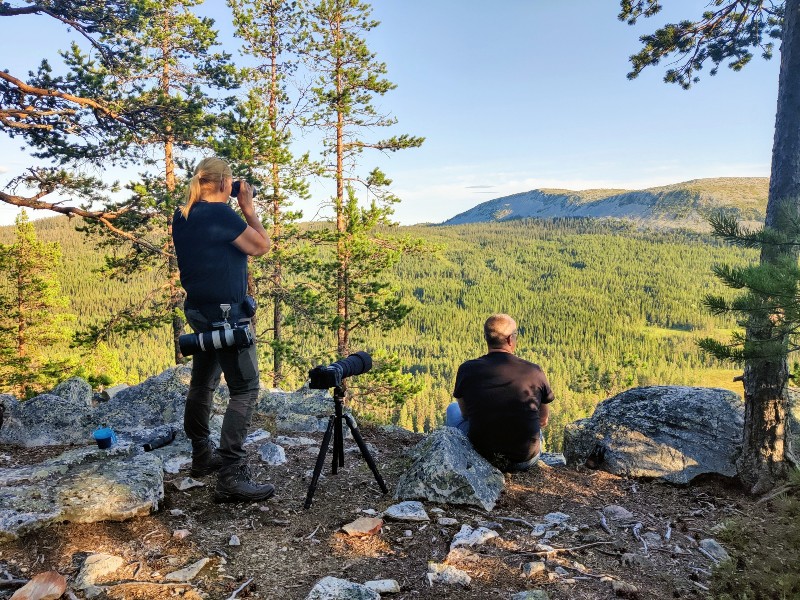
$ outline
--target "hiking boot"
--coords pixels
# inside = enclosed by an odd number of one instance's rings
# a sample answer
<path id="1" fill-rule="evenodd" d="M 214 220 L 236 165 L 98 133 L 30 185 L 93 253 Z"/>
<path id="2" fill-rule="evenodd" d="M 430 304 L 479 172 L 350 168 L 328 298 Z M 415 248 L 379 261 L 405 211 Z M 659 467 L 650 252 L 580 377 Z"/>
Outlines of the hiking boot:
<path id="1" fill-rule="evenodd" d="M 220 469 L 222 466 L 222 459 L 218 454 L 216 450 L 216 446 L 211 439 L 207 438 L 199 441 L 192 441 L 192 463 L 190 473 L 191 477 L 202 477 Z"/>
<path id="2" fill-rule="evenodd" d="M 274 494 L 274 486 L 270 484 L 262 484 L 252 481 L 248 465 L 244 463 L 237 463 L 220 469 L 214 494 L 214 501 L 218 503 L 228 502 L 257 501 L 265 500 Z"/>

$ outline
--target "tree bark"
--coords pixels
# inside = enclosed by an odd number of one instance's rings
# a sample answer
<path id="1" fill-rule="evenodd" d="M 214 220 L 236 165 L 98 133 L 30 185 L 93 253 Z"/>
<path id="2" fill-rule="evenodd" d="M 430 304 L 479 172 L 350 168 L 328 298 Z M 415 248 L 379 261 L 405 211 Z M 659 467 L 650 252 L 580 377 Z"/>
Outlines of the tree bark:
<path id="1" fill-rule="evenodd" d="M 782 357 L 773 356 L 746 360 L 744 374 L 745 418 L 742 454 L 737 465 L 740 478 L 755 495 L 773 488 L 788 472 L 787 455 L 791 455 L 788 415 L 789 404 L 787 359 L 785 351 Z M 776 120 L 769 193 L 765 226 L 780 231 L 789 231 L 800 214 L 800 0 L 786 0 L 784 25 L 781 48 L 781 59 Z M 754 316 L 747 325 L 746 340 L 753 347 L 775 335 L 773 323 L 766 316 Z M 765 246 L 761 254 L 761 265 L 772 264 L 787 256 L 797 259 L 797 251 L 793 248 Z M 782 339 L 782 349 L 788 348 L 788 339 Z"/>

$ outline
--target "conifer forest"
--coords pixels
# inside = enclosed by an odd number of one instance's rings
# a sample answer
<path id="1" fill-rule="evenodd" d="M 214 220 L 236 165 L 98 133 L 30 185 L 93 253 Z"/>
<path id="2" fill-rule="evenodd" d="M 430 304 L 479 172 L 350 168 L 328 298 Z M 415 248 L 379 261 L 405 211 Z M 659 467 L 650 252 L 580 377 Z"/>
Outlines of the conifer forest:
<path id="1" fill-rule="evenodd" d="M 32 164 L 0 192 L 0 201 L 28 210 L 61 215 L 31 223 L 22 215 L 15 226 L 0 227 L 1 391 L 28 398 L 75 374 L 98 386 L 138 382 L 184 360 L 175 341 L 187 330 L 181 308 L 184 301 L 170 231 L 174 210 L 183 204 L 186 183 L 200 157 L 217 155 L 228 159 L 235 174 L 258 186 L 257 208 L 273 243 L 269 254 L 250 261 L 250 290 L 260 304 L 256 323 L 263 384 L 292 390 L 303 385 L 309 369 L 362 349 L 373 355 L 376 368 L 351 383 L 352 405 L 361 418 L 426 432 L 442 422 L 458 364 L 485 352 L 481 325 L 492 312 L 510 313 L 520 325 L 519 355 L 543 366 L 557 395 L 546 442 L 557 449 L 562 425 L 590 414 L 596 402 L 631 386 L 658 384 L 707 385 L 742 389 L 731 380 L 742 370 L 700 352 L 697 341 L 705 336 L 725 340 L 738 326 L 732 316 L 714 317 L 702 307 L 704 296 L 729 297 L 729 291 L 711 272 L 715 265 L 745 266 L 759 260 L 755 250 L 730 247 L 710 235 L 682 230 L 660 231 L 615 221 L 572 219 L 529 220 L 449 226 L 393 224 L 392 176 L 376 167 L 372 157 L 419 148 L 426 132 L 402 133 L 391 113 L 391 90 L 387 67 L 368 47 L 368 32 L 378 26 L 368 5 L 356 0 L 320 0 L 303 4 L 272 0 L 228 0 L 238 48 L 222 48 L 214 21 L 195 12 L 198 0 L 143 0 L 139 2 L 55 3 L 49 10 L 0 4 L 0 15 L 13 20 L 23 14 L 61 21 L 75 33 L 75 43 L 57 56 L 44 55 L 36 73 L 0 73 L 0 126 L 4 134 L 26 145 Z M 116 184 L 99 176 L 109 168 L 125 168 L 133 180 Z M 322 195 L 310 183 L 324 181 Z"/>

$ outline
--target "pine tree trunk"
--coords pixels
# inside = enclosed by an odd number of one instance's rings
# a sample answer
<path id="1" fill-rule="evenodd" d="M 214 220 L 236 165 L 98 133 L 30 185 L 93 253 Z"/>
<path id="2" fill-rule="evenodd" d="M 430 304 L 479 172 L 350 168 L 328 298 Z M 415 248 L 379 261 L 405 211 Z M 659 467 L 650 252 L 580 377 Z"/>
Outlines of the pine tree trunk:
<path id="1" fill-rule="evenodd" d="M 752 493 L 759 494 L 773 488 L 787 473 L 787 457 L 791 456 L 790 435 L 788 421 L 788 370 L 786 358 L 749 359 L 745 365 L 745 419 L 742 455 L 737 464 L 740 477 Z M 786 0 L 784 25 L 781 49 L 781 60 L 775 133 L 768 204 L 765 226 L 779 230 L 786 229 L 789 222 L 800 214 L 800 0 Z M 747 342 L 757 342 L 769 339 L 775 332 L 769 319 L 755 317 L 747 324 Z M 785 256 L 788 251 L 797 260 L 796 250 L 766 246 L 762 251 L 761 264 L 770 264 Z M 788 339 L 784 339 L 783 348 L 788 347 Z"/>
<path id="2" fill-rule="evenodd" d="M 343 110 L 340 106 L 337 110 L 336 141 L 336 195 L 337 243 L 337 296 L 336 300 L 337 322 L 337 352 L 340 357 L 346 355 L 348 343 L 347 314 L 347 301 L 345 253 L 345 241 L 346 225 L 344 212 L 345 208 L 344 169 L 344 115 Z M 337 57 L 336 72 L 336 88 L 338 96 L 343 93 L 342 68 L 341 59 Z"/>

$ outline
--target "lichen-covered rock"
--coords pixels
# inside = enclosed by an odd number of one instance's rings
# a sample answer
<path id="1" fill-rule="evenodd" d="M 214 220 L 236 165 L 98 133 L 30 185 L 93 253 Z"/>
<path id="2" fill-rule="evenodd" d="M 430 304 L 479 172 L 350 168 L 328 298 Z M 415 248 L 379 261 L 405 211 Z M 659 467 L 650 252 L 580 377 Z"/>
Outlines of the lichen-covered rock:
<path id="1" fill-rule="evenodd" d="M 260 447 L 258 451 L 262 461 L 271 466 L 278 466 L 286 463 L 287 459 L 284 450 L 281 446 L 271 442 L 267 442 Z"/>
<path id="2" fill-rule="evenodd" d="M 673 386 L 653 386 L 628 390 L 599 404 L 591 418 L 580 420 L 566 426 L 564 433 L 564 454 L 570 464 L 582 462 L 590 456 L 610 473 L 630 477 L 648 477 L 661 478 L 674 483 L 685 484 L 700 474 L 715 473 L 730 477 L 736 476 L 735 459 L 741 448 L 743 425 L 743 401 L 734 393 L 725 389 Z"/>
<path id="3" fill-rule="evenodd" d="M 492 510 L 504 486 L 503 474 L 475 451 L 468 439 L 455 428 L 443 427 L 432 432 L 408 453 L 413 462 L 408 470 L 400 477 L 395 495 L 396 499 L 425 499 L 436 502 L 478 506 L 488 511 Z"/>
<path id="4" fill-rule="evenodd" d="M 191 374 L 190 366 L 182 365 L 171 368 L 156 376 L 149 378 L 141 384 L 122 389 L 108 402 L 97 407 L 94 416 L 96 423 L 108 423 L 118 432 L 130 432 L 146 428 L 153 428 L 164 424 L 182 421 L 185 404 L 185 399 Z"/>
<path id="5" fill-rule="evenodd" d="M 297 414 L 319 416 L 330 415 L 334 410 L 333 398 L 328 390 L 315 390 L 304 387 L 294 392 L 287 392 L 275 389 L 262 390 L 259 397 L 257 409 L 262 412 L 273 414 L 277 417 L 289 414 Z"/>
<path id="6" fill-rule="evenodd" d="M 88 407 L 92 407 L 93 394 L 91 385 L 85 380 L 79 377 L 73 377 L 56 385 L 51 392 L 53 394 L 68 400 L 73 400 Z"/>
<path id="7" fill-rule="evenodd" d="M 130 445 L 119 445 L 110 451 L 89 447 L 69 451 L 42 464 L 12 469 L 0 469 L 0 540 L 11 539 L 53 523 L 68 521 L 85 523 L 106 520 L 120 521 L 147 514 L 156 509 L 164 495 L 162 461 L 152 453 L 132 454 L 135 449 Z"/>
<path id="8" fill-rule="evenodd" d="M 92 414 L 92 409 L 85 402 L 50 394 L 41 394 L 22 403 L 5 396 L 3 400 L 6 406 L 3 425 L 0 429 L 0 443 L 29 447 L 71 444 L 83 444 L 91 442 L 91 433 L 96 426 Z"/>

